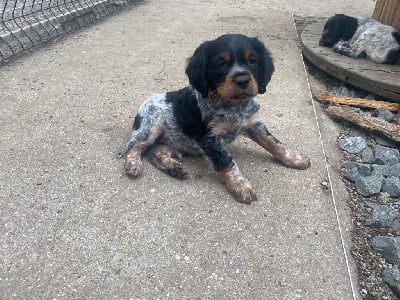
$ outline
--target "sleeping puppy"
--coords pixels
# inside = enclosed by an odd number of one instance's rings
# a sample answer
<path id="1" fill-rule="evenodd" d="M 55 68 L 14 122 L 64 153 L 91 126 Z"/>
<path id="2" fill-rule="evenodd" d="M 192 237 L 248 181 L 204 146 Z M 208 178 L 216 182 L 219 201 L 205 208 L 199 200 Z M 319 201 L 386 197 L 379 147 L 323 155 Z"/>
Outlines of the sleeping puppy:
<path id="1" fill-rule="evenodd" d="M 384 25 L 370 18 L 358 17 L 353 17 L 341 14 L 337 14 L 327 20 L 321 38 L 319 42 L 320 46 L 331 47 L 340 54 L 354 58 L 364 57 L 376 63 L 387 64 L 395 64 L 400 57 L 400 33 L 390 26 Z"/>
<path id="2" fill-rule="evenodd" d="M 153 95 L 142 104 L 134 120 L 131 138 L 126 148 L 125 171 L 133 177 L 137 177 L 142 169 L 141 155 L 145 153 L 154 166 L 171 176 L 181 179 L 186 177 L 188 173 L 181 161 L 182 154 L 202 154 L 211 162 L 214 168 L 221 176 L 227 188 L 238 201 L 248 204 L 256 199 L 256 194 L 249 181 L 241 173 L 236 163 L 223 145 L 233 142 L 238 135 L 244 134 L 268 151 L 285 165 L 292 168 L 305 169 L 311 165 L 309 159 L 300 153 L 290 150 L 271 134 L 257 115 L 260 105 L 254 96 L 264 93 L 274 70 L 272 59 L 264 45 L 257 39 L 238 34 L 228 34 L 200 45 L 189 60 L 186 70 L 190 85 L 180 90 Z"/>

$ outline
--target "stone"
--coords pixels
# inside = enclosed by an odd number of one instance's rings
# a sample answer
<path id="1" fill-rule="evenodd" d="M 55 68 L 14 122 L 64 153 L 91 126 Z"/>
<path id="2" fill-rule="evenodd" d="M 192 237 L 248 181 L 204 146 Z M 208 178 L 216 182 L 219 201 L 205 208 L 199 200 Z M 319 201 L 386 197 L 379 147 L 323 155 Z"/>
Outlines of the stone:
<path id="1" fill-rule="evenodd" d="M 385 177 L 393 176 L 396 177 L 400 177 L 400 164 L 386 165 L 371 164 L 371 175 L 381 175 Z"/>
<path id="2" fill-rule="evenodd" d="M 387 172 L 388 176 L 400 177 L 400 163 L 396 164 L 393 164 L 388 166 L 388 168 Z"/>
<path id="3" fill-rule="evenodd" d="M 359 177 L 356 179 L 355 184 L 356 189 L 358 193 L 365 197 L 369 197 L 379 193 L 381 189 L 383 178 L 383 176 L 375 175 L 370 175 L 372 176 Z"/>
<path id="4" fill-rule="evenodd" d="M 348 180 L 352 182 L 355 182 L 357 178 L 361 176 L 362 177 L 369 176 L 371 173 L 371 165 L 357 162 L 344 162 L 343 165 L 346 171 L 345 172 L 344 177 Z"/>
<path id="5" fill-rule="evenodd" d="M 394 219 L 400 216 L 400 213 L 399 213 L 389 206 L 387 205 L 382 205 L 376 204 L 372 202 L 365 202 L 368 207 L 372 208 L 372 213 L 369 219 L 366 220 L 365 224 L 370 227 L 377 228 L 381 228 L 390 226 L 393 223 Z"/>
<path id="6" fill-rule="evenodd" d="M 352 136 L 350 137 L 346 137 L 339 141 L 339 145 L 340 149 L 348 152 L 352 154 L 357 154 L 363 151 L 367 146 L 366 141 L 362 137 L 356 136 Z"/>
<path id="7" fill-rule="evenodd" d="M 389 285 L 389 287 L 393 290 L 396 295 L 400 297 L 400 271 L 396 269 L 389 267 L 383 271 L 382 276 L 384 282 Z"/>
<path id="8" fill-rule="evenodd" d="M 394 119 L 395 115 L 390 111 L 383 108 L 377 108 L 372 112 L 372 116 L 375 117 L 382 119 L 388 122 L 390 122 Z"/>
<path id="9" fill-rule="evenodd" d="M 399 161 L 400 155 L 398 150 L 393 148 L 377 145 L 375 149 L 375 161 L 373 161 L 377 164 L 383 165 L 390 164 L 395 164 L 399 163 Z"/>
<path id="10" fill-rule="evenodd" d="M 382 192 L 380 193 L 379 194 L 377 198 L 378 203 L 383 204 L 387 204 L 395 201 L 392 201 L 389 194 L 384 192 Z"/>
<path id="11" fill-rule="evenodd" d="M 373 163 L 375 159 L 373 151 L 370 147 L 367 146 L 361 153 L 361 160 L 363 163 L 367 163 L 371 164 Z"/>
<path id="12" fill-rule="evenodd" d="M 383 254 L 382 255 L 388 263 L 399 265 L 400 263 L 400 237 L 382 236 L 377 236 L 372 239 L 372 248 L 379 253 Z"/>
<path id="13" fill-rule="evenodd" d="M 389 147 L 393 148 L 397 148 L 399 144 L 399 143 L 391 139 L 379 134 L 375 133 L 374 132 L 374 137 L 376 144 L 380 144 L 380 145 Z"/>
<path id="14" fill-rule="evenodd" d="M 381 188 L 382 192 L 386 192 L 387 193 L 392 197 L 400 197 L 400 178 L 392 176 L 393 177 L 388 177 L 383 179 L 382 187 Z"/>

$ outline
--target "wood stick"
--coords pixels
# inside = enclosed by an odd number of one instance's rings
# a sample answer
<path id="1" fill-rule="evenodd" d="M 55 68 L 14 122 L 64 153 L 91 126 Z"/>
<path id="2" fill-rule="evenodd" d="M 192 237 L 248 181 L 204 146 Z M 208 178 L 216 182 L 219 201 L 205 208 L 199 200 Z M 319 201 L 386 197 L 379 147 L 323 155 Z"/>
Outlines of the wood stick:
<path id="1" fill-rule="evenodd" d="M 353 106 L 369 108 L 383 108 L 387 110 L 394 111 L 400 111 L 400 103 L 385 102 L 385 101 L 370 100 L 361 98 L 357 98 L 340 96 L 336 96 L 328 94 L 322 93 L 315 93 L 314 96 L 318 101 L 325 102 L 329 102 L 348 105 Z"/>
<path id="2" fill-rule="evenodd" d="M 331 106 L 327 108 L 327 112 L 333 116 L 353 123 L 359 126 L 368 130 L 380 132 L 387 137 L 395 141 L 400 142 L 400 126 L 392 123 L 390 123 L 378 118 L 372 117 L 364 113 L 359 113 L 343 108 L 339 106 Z"/>

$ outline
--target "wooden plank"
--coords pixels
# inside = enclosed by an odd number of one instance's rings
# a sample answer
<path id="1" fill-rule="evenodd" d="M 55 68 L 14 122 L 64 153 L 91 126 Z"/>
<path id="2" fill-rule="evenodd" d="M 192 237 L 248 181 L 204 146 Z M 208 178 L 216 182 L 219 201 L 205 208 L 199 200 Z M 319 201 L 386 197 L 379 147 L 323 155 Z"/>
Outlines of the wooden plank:
<path id="1" fill-rule="evenodd" d="M 392 25 L 396 30 L 400 31 L 400 0 L 399 3 L 395 12 L 395 16 L 393 22 L 392 21 Z"/>
<path id="2" fill-rule="evenodd" d="M 400 0 L 377 0 L 374 11 L 372 17 L 374 19 L 384 24 L 393 26 L 395 29 L 400 31 Z"/>
<path id="3" fill-rule="evenodd" d="M 328 113 L 335 117 L 349 121 L 367 130 L 376 131 L 381 133 L 387 137 L 395 141 L 400 142 L 400 126 L 392 123 L 389 123 L 381 119 L 373 117 L 363 113 L 359 113 L 349 110 L 343 108 L 338 106 L 330 106 L 327 110 Z"/>
<path id="4" fill-rule="evenodd" d="M 332 48 L 328 48 L 319 46 L 319 42 L 326 19 L 315 19 L 315 22 L 305 27 L 301 35 L 301 40 L 303 47 L 303 54 L 308 60 L 319 68 L 331 75 L 355 86 L 375 94 L 400 102 L 400 65 L 389 65 L 377 64 L 362 58 L 356 59 L 350 58 L 334 52 Z"/>
<path id="5" fill-rule="evenodd" d="M 337 96 L 324 93 L 316 93 L 312 95 L 319 101 L 335 103 L 367 108 L 383 108 L 392 111 L 400 111 L 400 103 L 394 103 L 382 101 L 372 100 L 360 98 L 347 97 L 341 96 Z"/>
<path id="6" fill-rule="evenodd" d="M 386 0 L 377 0 L 374 11 L 372 17 L 374 19 L 379 21 L 381 17 L 383 10 L 384 5 Z"/>

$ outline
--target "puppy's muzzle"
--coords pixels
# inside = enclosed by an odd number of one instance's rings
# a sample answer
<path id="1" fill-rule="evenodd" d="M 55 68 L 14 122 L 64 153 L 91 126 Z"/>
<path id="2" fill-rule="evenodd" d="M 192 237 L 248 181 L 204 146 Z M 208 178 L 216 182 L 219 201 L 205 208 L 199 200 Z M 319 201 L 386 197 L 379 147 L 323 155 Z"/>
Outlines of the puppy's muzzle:
<path id="1" fill-rule="evenodd" d="M 237 72 L 239 73 L 235 73 L 232 77 L 233 77 L 233 81 L 236 86 L 243 90 L 245 90 L 248 88 L 250 81 L 250 74 L 247 72 Z"/>

